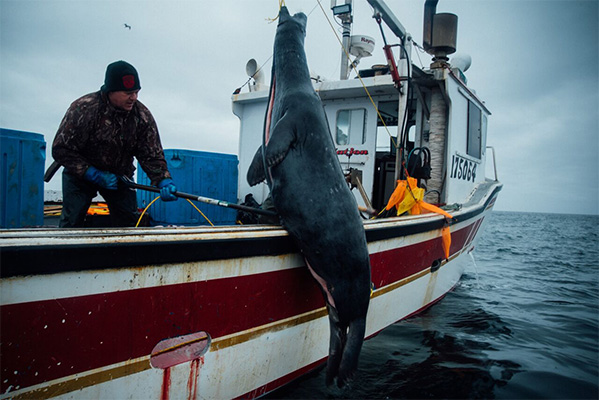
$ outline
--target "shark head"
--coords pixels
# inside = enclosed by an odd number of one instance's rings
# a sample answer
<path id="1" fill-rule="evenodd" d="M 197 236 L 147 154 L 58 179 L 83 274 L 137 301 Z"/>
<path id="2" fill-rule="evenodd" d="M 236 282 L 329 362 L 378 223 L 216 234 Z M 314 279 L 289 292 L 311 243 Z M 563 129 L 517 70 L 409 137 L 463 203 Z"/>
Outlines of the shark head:
<path id="1" fill-rule="evenodd" d="M 289 29 L 298 30 L 302 32 L 305 37 L 307 18 L 304 13 L 297 13 L 291 16 L 286 6 L 282 6 L 279 12 L 279 21 L 278 25 L 277 30 L 285 29 L 285 30 Z"/>

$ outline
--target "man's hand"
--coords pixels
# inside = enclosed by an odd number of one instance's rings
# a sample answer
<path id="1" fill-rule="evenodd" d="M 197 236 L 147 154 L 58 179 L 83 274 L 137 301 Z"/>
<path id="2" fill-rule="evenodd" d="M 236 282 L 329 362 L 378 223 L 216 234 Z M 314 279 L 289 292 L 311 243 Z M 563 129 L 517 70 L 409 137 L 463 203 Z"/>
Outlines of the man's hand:
<path id="1" fill-rule="evenodd" d="M 173 201 L 178 199 L 174 194 L 177 190 L 171 178 L 166 178 L 161 181 L 157 187 L 161 189 L 160 196 L 162 201 Z"/>
<path id="2" fill-rule="evenodd" d="M 90 166 L 85 173 L 84 178 L 89 181 L 103 188 L 111 190 L 117 190 L 118 186 L 117 187 L 118 180 L 115 174 L 107 171 L 98 170 L 96 167 Z"/>

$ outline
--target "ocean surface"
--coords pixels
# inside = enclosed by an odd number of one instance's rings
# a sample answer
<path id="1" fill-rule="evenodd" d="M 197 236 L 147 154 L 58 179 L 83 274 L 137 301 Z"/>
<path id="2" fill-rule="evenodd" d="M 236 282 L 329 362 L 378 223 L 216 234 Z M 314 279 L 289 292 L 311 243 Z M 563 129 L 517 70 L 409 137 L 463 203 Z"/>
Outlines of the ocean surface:
<path id="1" fill-rule="evenodd" d="M 368 399 L 441 399 L 599 399 L 599 216 L 565 215 L 530 213 L 492 212 L 474 254 L 474 260 L 467 269 L 458 286 L 441 301 L 420 315 L 396 323 L 365 343 L 361 355 L 358 373 L 351 386 L 343 390 L 326 388 L 323 368 L 269 395 L 270 399 L 322 399 L 345 398 Z"/>

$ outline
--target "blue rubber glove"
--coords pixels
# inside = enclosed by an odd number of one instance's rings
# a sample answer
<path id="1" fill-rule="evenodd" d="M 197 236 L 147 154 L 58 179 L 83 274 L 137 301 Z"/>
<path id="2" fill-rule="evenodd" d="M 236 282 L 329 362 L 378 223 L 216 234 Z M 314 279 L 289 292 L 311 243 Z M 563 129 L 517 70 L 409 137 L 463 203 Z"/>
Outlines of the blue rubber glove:
<path id="1" fill-rule="evenodd" d="M 177 190 L 171 178 L 166 178 L 161 181 L 157 187 L 161 189 L 160 196 L 162 201 L 173 201 L 178 199 L 174 194 Z"/>
<path id="2" fill-rule="evenodd" d="M 113 190 L 117 190 L 118 186 L 118 179 L 116 175 L 110 172 L 106 171 L 99 170 L 91 165 L 86 171 L 84 175 L 85 179 L 93 183 L 106 189 Z"/>

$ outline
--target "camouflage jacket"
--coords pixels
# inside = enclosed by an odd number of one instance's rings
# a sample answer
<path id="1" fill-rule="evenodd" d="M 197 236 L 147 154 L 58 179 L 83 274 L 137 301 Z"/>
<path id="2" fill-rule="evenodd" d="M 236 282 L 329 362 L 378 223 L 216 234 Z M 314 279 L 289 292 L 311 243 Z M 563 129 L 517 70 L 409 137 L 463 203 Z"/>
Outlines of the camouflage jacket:
<path id="1" fill-rule="evenodd" d="M 52 156 L 69 173 L 82 178 L 90 165 L 100 170 L 108 171 L 118 175 L 132 177 L 134 172 L 133 157 L 137 158 L 142 168 L 150 179 L 153 185 L 157 185 L 160 181 L 171 176 L 168 170 L 155 120 L 149 110 L 138 100 L 131 111 L 117 109 L 110 103 L 106 94 L 99 91 L 84 96 L 74 101 L 67 111 L 60 125 L 52 146 Z"/>

